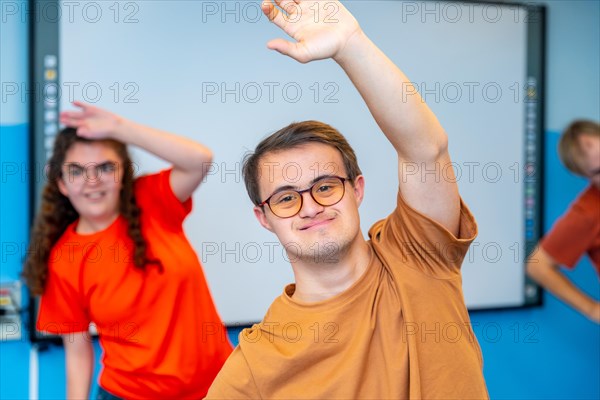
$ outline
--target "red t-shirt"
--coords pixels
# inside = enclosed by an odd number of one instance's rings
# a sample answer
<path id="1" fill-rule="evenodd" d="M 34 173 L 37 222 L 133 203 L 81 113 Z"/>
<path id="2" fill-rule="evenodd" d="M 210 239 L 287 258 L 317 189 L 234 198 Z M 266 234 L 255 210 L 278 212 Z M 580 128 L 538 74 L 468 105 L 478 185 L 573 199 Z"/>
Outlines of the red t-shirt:
<path id="1" fill-rule="evenodd" d="M 545 236 L 541 242 L 541 246 L 556 262 L 572 269 L 583 254 L 587 252 L 600 277 L 600 189 L 591 185 L 579 196 L 562 217 L 558 219 L 550 231 Z"/>
<path id="2" fill-rule="evenodd" d="M 141 211 L 141 227 L 148 246 L 148 258 L 161 260 L 163 270 L 154 264 L 147 265 L 144 272 L 132 264 L 133 244 L 128 235 L 126 220 L 121 216 L 110 226 L 103 231 L 88 235 L 81 235 L 75 232 L 77 222 L 71 224 L 53 248 L 50 255 L 48 280 L 41 302 L 37 325 L 38 330 L 59 334 L 84 334 L 92 320 L 96 325 L 104 352 L 99 383 L 105 389 L 121 398 L 203 398 L 216 375 L 232 350 L 227 334 L 214 305 L 197 255 L 185 236 L 182 223 L 191 210 L 191 200 L 181 203 L 172 192 L 169 179 L 170 171 L 163 171 L 157 174 L 136 179 L 134 187 L 135 196 Z"/>

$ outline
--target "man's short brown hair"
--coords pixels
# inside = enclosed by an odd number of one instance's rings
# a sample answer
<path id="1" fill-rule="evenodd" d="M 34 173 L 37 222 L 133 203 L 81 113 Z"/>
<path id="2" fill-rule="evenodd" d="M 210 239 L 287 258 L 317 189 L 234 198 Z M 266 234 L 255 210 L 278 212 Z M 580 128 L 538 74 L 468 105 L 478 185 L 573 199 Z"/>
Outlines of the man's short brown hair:
<path id="1" fill-rule="evenodd" d="M 269 153 L 292 149 L 310 143 L 321 143 L 336 148 L 341 154 L 348 179 L 353 183 L 356 177 L 361 175 L 355 152 L 341 133 L 330 125 L 317 121 L 306 121 L 293 123 L 272 134 L 260 142 L 253 153 L 248 154 L 244 159 L 242 172 L 248 194 L 253 203 L 258 206 L 261 202 L 259 187 L 259 166 L 261 158 Z"/>

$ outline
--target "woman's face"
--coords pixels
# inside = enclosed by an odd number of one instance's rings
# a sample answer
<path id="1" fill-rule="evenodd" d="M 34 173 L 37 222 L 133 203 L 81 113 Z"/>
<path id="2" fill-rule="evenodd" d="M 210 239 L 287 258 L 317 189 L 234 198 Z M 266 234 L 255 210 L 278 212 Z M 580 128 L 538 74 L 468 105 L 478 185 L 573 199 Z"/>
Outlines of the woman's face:
<path id="1" fill-rule="evenodd" d="M 119 202 L 124 172 L 124 165 L 117 153 L 110 145 L 104 142 L 76 142 L 67 151 L 64 163 L 61 167 L 62 175 L 58 182 L 58 186 L 61 193 L 68 198 L 80 217 L 77 231 L 81 233 L 93 233 L 105 229 L 116 219 L 119 213 Z"/>

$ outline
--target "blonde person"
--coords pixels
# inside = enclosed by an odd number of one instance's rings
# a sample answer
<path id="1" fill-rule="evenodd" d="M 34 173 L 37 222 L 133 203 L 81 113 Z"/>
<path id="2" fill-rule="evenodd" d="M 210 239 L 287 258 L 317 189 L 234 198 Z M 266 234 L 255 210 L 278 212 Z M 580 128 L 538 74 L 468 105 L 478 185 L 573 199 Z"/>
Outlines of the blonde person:
<path id="1" fill-rule="evenodd" d="M 370 228 L 368 241 L 362 236 L 358 209 L 363 199 L 365 183 L 352 148 L 339 132 L 323 122 L 309 121 L 291 124 L 261 141 L 244 162 L 244 177 L 258 223 L 275 234 L 286 249 L 295 278 L 269 308 L 262 322 L 240 333 L 240 342 L 211 386 L 207 399 L 486 399 L 488 395 L 482 371 L 482 354 L 471 329 L 461 287 L 461 263 L 477 231 L 475 220 L 461 200 L 455 180 L 429 176 L 424 182 L 416 175 L 396 178 L 401 163 L 413 163 L 430 171 L 451 163 L 446 133 L 425 103 L 417 96 L 402 97 L 410 81 L 368 38 L 352 15 L 337 1 L 290 1 L 263 2 L 263 10 L 272 22 L 295 40 L 291 42 L 279 38 L 268 43 L 268 47 L 303 63 L 331 58 L 341 66 L 357 88 L 389 142 L 397 152 L 399 164 L 383 172 L 393 187 L 399 187 L 396 210 Z M 285 175 L 288 162 L 300 167 L 301 177 Z M 317 18 L 333 7 L 337 10 L 334 23 Z"/>
<path id="2" fill-rule="evenodd" d="M 572 172 L 589 180 L 589 185 L 577 198 L 546 234 L 528 260 L 527 269 L 529 275 L 543 287 L 594 322 L 600 323 L 600 302 L 584 293 L 567 278 L 560 270 L 560 265 L 572 270 L 584 254 L 588 255 L 600 277 L 600 124 L 590 121 L 580 120 L 572 122 L 561 136 L 559 144 L 559 155 L 564 165 Z"/>
<path id="3" fill-rule="evenodd" d="M 62 335 L 66 355 L 67 399 L 89 398 L 94 362 L 92 343 L 87 333 L 90 322 L 95 323 L 103 350 L 98 399 L 141 398 L 202 398 L 232 349 L 214 305 L 197 256 L 184 234 L 182 223 L 192 208 L 191 196 L 201 182 L 213 155 L 208 148 L 191 140 L 141 125 L 91 105 L 74 103 L 80 109 L 61 113 L 61 122 L 68 127 L 57 135 L 52 156 L 48 164 L 48 182 L 44 190 L 40 211 L 34 227 L 24 275 L 32 293 L 42 296 L 36 329 Z M 127 148 L 129 144 L 142 148 L 171 163 L 172 168 L 137 178 Z"/>

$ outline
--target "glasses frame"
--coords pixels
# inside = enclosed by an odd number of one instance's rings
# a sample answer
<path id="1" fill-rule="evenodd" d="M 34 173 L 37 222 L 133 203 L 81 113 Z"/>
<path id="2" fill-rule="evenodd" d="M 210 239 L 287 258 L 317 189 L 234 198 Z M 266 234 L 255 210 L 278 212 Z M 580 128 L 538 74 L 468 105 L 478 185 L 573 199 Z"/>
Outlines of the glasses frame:
<path id="1" fill-rule="evenodd" d="M 297 215 L 302 209 L 303 205 L 304 193 L 309 192 L 313 200 L 318 204 L 324 207 L 332 206 L 338 203 L 342 200 L 345 195 L 345 185 L 346 181 L 350 181 L 350 179 L 334 175 L 329 176 L 325 176 L 321 177 L 316 181 L 308 188 L 300 191 L 291 189 L 287 189 L 279 190 L 270 195 L 267 199 L 256 206 L 263 207 L 267 205 L 273 214 L 279 218 L 285 219 L 293 217 Z M 339 200 L 331 204 L 325 205 L 318 201 L 315 197 L 312 190 L 322 181 L 326 179 L 330 179 L 332 178 L 339 179 L 342 183 L 343 191 L 342 195 Z M 285 191 L 289 191 L 294 192 L 299 194 L 300 200 L 300 205 L 297 211 L 293 214 L 289 216 L 282 217 L 275 213 L 271 206 L 270 201 L 274 196 L 280 193 Z"/>
<path id="2" fill-rule="evenodd" d="M 75 162 L 64 163 L 60 171 L 61 175 L 60 178 L 65 182 L 72 184 L 78 184 L 82 182 L 96 182 L 101 180 L 103 176 L 109 176 L 114 177 L 119 171 L 120 163 L 117 161 L 108 160 L 100 163 L 94 162 L 90 162 L 83 165 Z M 81 175 L 75 176 L 70 173 L 70 168 L 77 168 L 81 170 Z M 103 171 L 101 170 L 107 166 L 113 169 L 109 171 Z M 94 171 L 90 174 L 90 169 Z"/>

